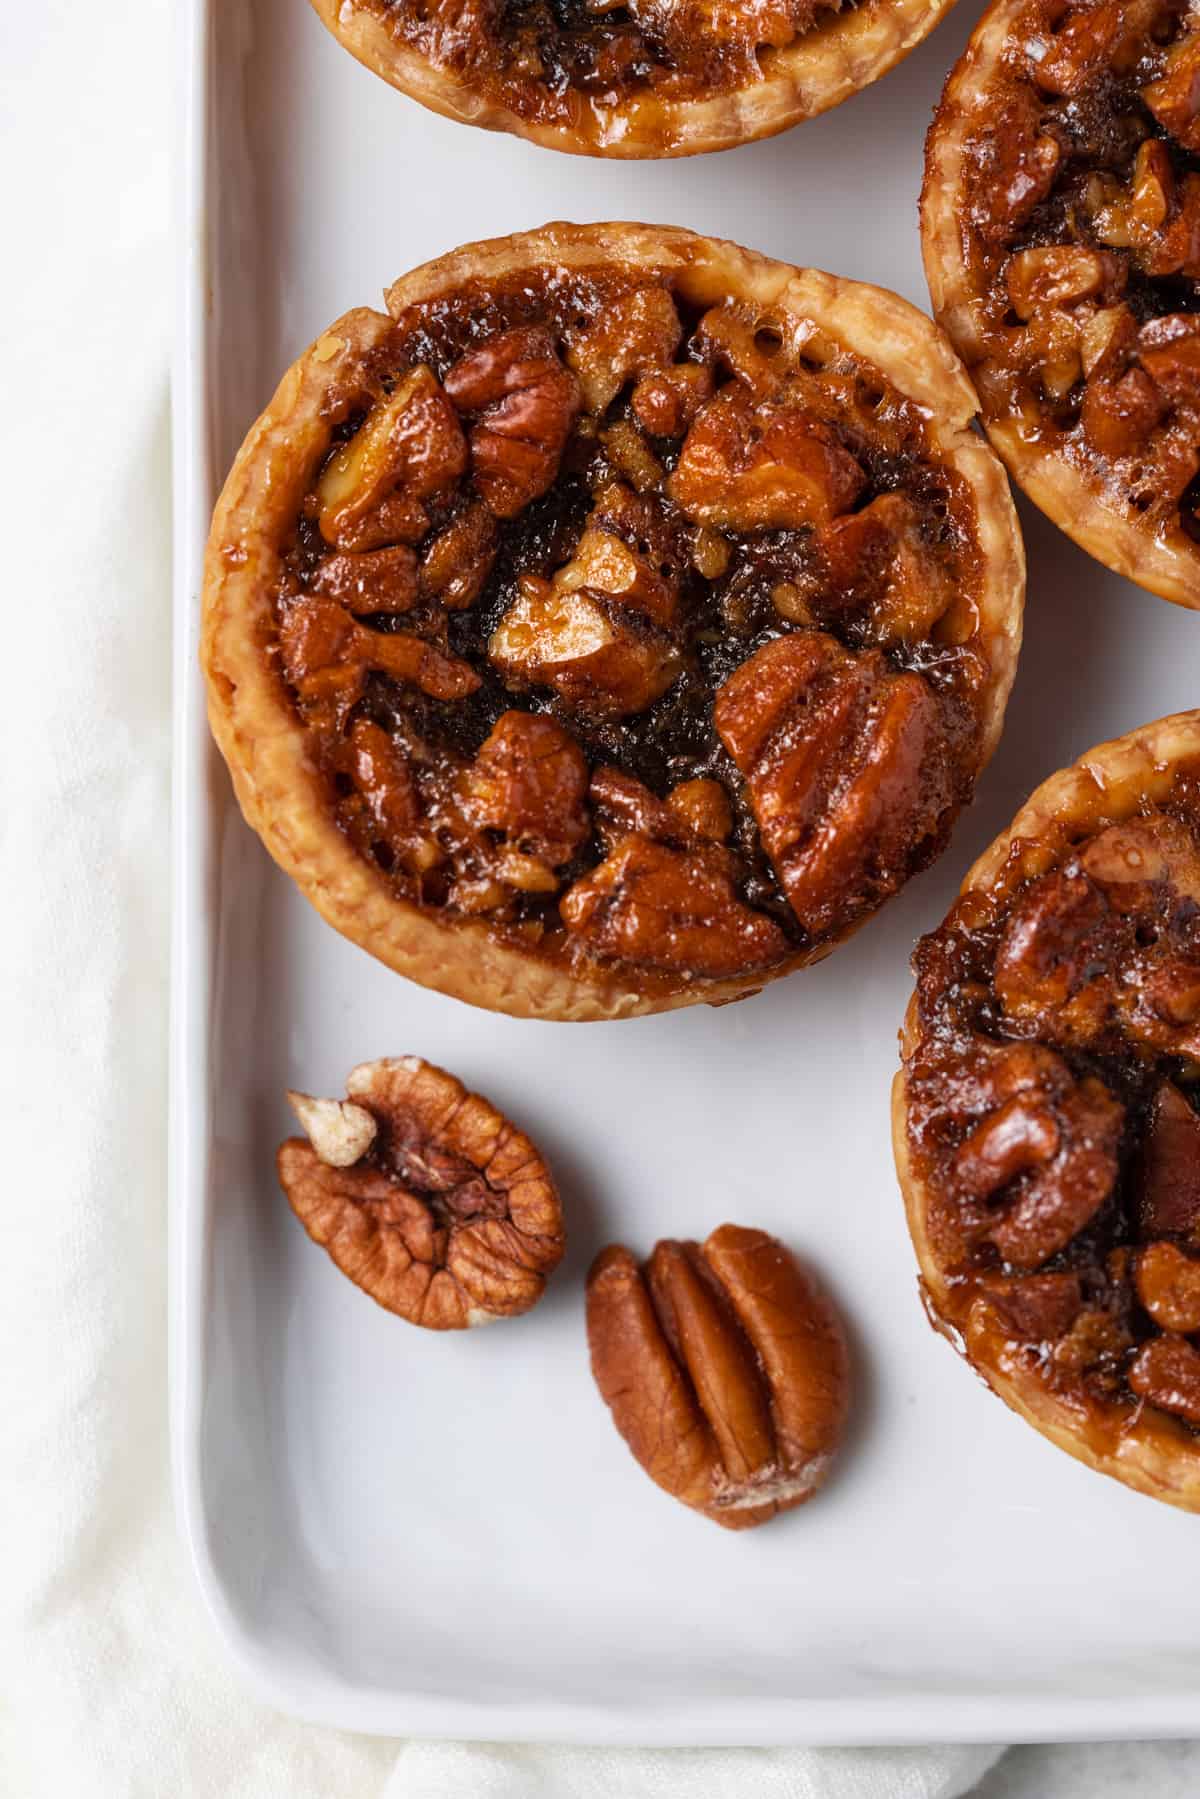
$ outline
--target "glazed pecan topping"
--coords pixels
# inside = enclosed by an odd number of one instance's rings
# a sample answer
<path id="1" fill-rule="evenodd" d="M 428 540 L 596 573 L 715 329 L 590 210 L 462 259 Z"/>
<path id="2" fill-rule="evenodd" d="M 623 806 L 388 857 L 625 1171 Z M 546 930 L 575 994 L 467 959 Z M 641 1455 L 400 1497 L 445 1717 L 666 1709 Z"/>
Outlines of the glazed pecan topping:
<path id="1" fill-rule="evenodd" d="M 469 435 L 473 479 L 484 500 L 497 518 L 510 518 L 548 490 L 555 478 L 566 441 L 582 400 L 576 376 L 562 365 L 553 337 L 542 327 L 517 327 L 492 338 L 457 362 L 446 377 L 446 392 L 460 411 L 473 417 Z"/>
<path id="2" fill-rule="evenodd" d="M 995 988 L 1006 1010 L 1014 1019 L 1035 1019 L 1060 1042 L 1082 1046 L 1101 1043 L 1114 1031 L 1145 1050 L 1200 1054 L 1200 854 L 1191 835 L 1180 822 L 1160 816 L 1108 827 L 1064 865 L 1030 886 L 1012 911 L 996 957 Z"/>
<path id="3" fill-rule="evenodd" d="M 1157 1088 L 1148 1111 L 1137 1185 L 1137 1213 L 1143 1237 L 1181 1236 L 1200 1245 L 1200 1117 L 1173 1081 L 1163 1081 Z"/>
<path id="4" fill-rule="evenodd" d="M 587 763 L 575 739 L 553 719 L 509 710 L 497 722 L 462 780 L 463 807 L 478 825 L 501 834 L 512 849 L 555 868 L 570 858 L 588 835 L 590 827 L 585 798 L 588 782 Z"/>
<path id="5" fill-rule="evenodd" d="M 281 626 L 280 635 L 285 672 L 303 697 L 325 691 L 325 676 L 340 684 L 360 685 L 365 672 L 372 669 L 398 682 L 414 686 L 432 698 L 447 700 L 462 698 L 479 688 L 479 677 L 464 661 L 409 633 L 375 631 L 358 624 L 347 611 L 333 601 L 315 595 L 299 600 L 289 611 Z"/>
<path id="6" fill-rule="evenodd" d="M 668 493 L 686 515 L 699 523 L 744 531 L 823 523 L 850 508 L 867 483 L 863 469 L 829 426 L 797 405 L 757 403 L 743 385 L 729 385 L 702 407 L 688 433 L 675 470 L 668 483 Z"/>
<path id="7" fill-rule="evenodd" d="M 763 1232 L 724 1224 L 703 1243 L 662 1241 L 642 1271 L 629 1250 L 615 1245 L 599 1255 L 588 1277 L 587 1316 L 593 1374 L 623 1438 L 650 1477 L 670 1494 L 727 1528 L 741 1529 L 762 1523 L 810 1498 L 824 1481 L 843 1433 L 849 1393 L 848 1357 L 841 1323 L 832 1305 L 786 1248 Z"/>
<path id="8" fill-rule="evenodd" d="M 655 372 L 672 363 L 683 332 L 671 294 L 661 287 L 637 288 L 602 310 L 597 318 L 568 332 L 567 362 L 579 377 L 585 404 L 592 412 L 603 413 L 631 377 Z"/>
<path id="9" fill-rule="evenodd" d="M 454 410 L 429 368 L 418 366 L 402 378 L 390 396 L 375 406 L 360 430 L 327 464 L 317 488 L 320 530 L 327 541 L 345 549 L 365 548 L 362 531 L 383 503 L 395 497 L 414 507 L 456 483 L 466 467 L 467 445 Z M 380 528 L 386 538 L 387 523 Z"/>
<path id="10" fill-rule="evenodd" d="M 1186 1338 L 1164 1334 L 1145 1344 L 1134 1358 L 1129 1375 L 1129 1383 L 1133 1392 L 1161 1410 L 1172 1414 L 1194 1428 L 1200 1429 L 1200 1353 Z"/>
<path id="11" fill-rule="evenodd" d="M 351 1280 L 385 1308 L 429 1329 L 457 1329 L 523 1313 L 537 1302 L 564 1249 L 562 1214 L 553 1180 L 532 1143 L 486 1101 L 419 1057 L 365 1063 L 350 1073 L 347 1103 L 289 1095 L 309 1138 L 283 1142 L 277 1157 L 278 1176 L 290 1203 L 306 1230 Z"/>
<path id="12" fill-rule="evenodd" d="M 952 779 L 935 698 L 917 676 L 891 674 L 879 660 L 850 656 L 832 637 L 816 633 L 797 634 L 766 644 L 722 685 L 713 711 L 718 734 L 746 779 L 751 803 L 766 848 L 798 920 L 815 937 L 841 922 L 848 893 L 881 895 L 900 883 L 914 844 L 933 839 L 952 800 Z"/>
<path id="13" fill-rule="evenodd" d="M 1074 1080 L 1067 1065 L 1049 1051 L 1022 1044 L 990 1056 L 981 1082 L 994 1105 L 962 1141 L 950 1165 L 954 1191 L 960 1198 L 959 1227 L 967 1241 L 990 1241 L 1007 1263 L 1018 1268 L 1037 1268 L 1069 1243 L 1095 1215 L 1115 1186 L 1123 1108 L 1097 1079 Z"/>
<path id="14" fill-rule="evenodd" d="M 777 924 L 738 899 L 729 858 L 705 847 L 679 848 L 635 834 L 623 838 L 593 873 L 576 883 L 561 900 L 561 914 L 575 944 L 591 953 L 616 958 L 638 966 L 719 977 L 770 966 L 786 953 L 787 941 Z"/>

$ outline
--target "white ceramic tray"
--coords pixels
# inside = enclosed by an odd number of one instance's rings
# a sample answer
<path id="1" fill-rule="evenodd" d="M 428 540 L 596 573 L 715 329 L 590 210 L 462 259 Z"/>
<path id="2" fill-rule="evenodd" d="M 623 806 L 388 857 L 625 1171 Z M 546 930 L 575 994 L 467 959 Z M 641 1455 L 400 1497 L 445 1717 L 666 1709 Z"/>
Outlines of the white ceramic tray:
<path id="1" fill-rule="evenodd" d="M 190 0 L 184 10 L 181 331 L 178 368 L 177 811 L 174 1071 L 173 1420 L 178 1502 L 201 1586 L 231 1652 L 258 1689 L 283 1710 L 357 1729 L 484 1738 L 693 1744 L 1195 1734 L 1200 1728 L 1200 1522 L 1128 1493 L 1070 1462 L 989 1397 L 923 1321 L 888 1146 L 888 1093 L 914 938 L 939 919 L 963 869 L 1039 779 L 1092 743 L 1198 699 L 1200 621 L 1107 576 L 1025 508 L 1031 570 L 1026 647 L 1002 748 L 944 860 L 829 962 L 738 1006 L 608 1026 L 550 1026 L 497 1019 L 402 982 L 319 923 L 242 823 L 205 729 L 195 658 L 198 568 L 214 485 L 287 361 L 342 309 L 376 300 L 390 277 L 460 242 L 565 217 L 665 220 L 736 238 L 773 255 L 887 283 L 924 305 L 915 222 L 922 137 L 935 96 L 979 8 L 967 2 L 900 71 L 834 113 L 762 146 L 682 164 L 587 164 L 434 119 L 358 67 L 323 31 L 303 0 Z M 854 1320 L 860 1388 L 856 1427 L 838 1479 L 815 1504 L 754 1534 L 728 1535 L 664 1497 L 632 1462 L 591 1385 L 583 1334 L 582 1275 L 602 1242 L 701 1234 L 726 1218 L 765 1225 L 813 1256 Z M 522 1121 L 548 1151 L 566 1197 L 571 1249 L 544 1302 L 530 1317 L 483 1334 L 440 1338 L 405 1326 L 364 1299 L 303 1236 L 274 1184 L 272 1150 L 289 1126 L 282 1089 L 334 1090 L 359 1059 L 414 1051 L 447 1065 Z"/>

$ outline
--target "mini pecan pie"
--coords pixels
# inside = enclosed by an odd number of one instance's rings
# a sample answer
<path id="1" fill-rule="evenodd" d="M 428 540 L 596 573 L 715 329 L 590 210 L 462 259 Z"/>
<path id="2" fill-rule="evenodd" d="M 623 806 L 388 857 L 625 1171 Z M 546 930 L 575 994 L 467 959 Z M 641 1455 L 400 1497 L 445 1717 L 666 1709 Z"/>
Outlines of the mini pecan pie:
<path id="1" fill-rule="evenodd" d="M 247 818 L 327 919 L 394 968 L 428 985 L 513 1014 L 592 1019 L 737 997 L 827 952 L 939 850 L 999 734 L 1019 641 L 1024 563 L 1002 470 L 971 427 L 975 399 L 943 339 L 918 312 L 884 291 L 786 267 L 685 232 L 633 226 L 560 227 L 468 248 L 406 276 L 389 294 L 389 313 L 351 312 L 295 363 L 240 453 L 215 514 L 207 565 L 203 651 L 212 723 Z"/>
<path id="2" fill-rule="evenodd" d="M 1116 571 L 1177 604 L 1200 608 L 1200 105 L 1200 13 L 1178 0 L 995 0 L 948 83 L 928 141 L 922 212 L 925 261 L 934 309 L 973 374 L 990 438 L 1030 497 L 1085 549 Z"/>
<path id="3" fill-rule="evenodd" d="M 772 134 L 837 104 L 893 67 L 931 31 L 954 0 L 731 0 L 721 6 L 698 0 L 474 0 L 452 5 L 440 0 L 312 0 L 322 21 L 361 62 L 398 88 L 439 113 L 470 124 L 508 131 L 549 147 L 576 153 L 628 157 L 661 157 L 718 150 Z"/>
<path id="4" fill-rule="evenodd" d="M 972 870 L 943 926 L 923 940 L 916 953 L 917 990 L 905 1023 L 894 1105 L 896 1155 L 929 1313 L 999 1395 L 1046 1436 L 1086 1463 L 1158 1498 L 1200 1510 L 1200 716 L 1200 711 L 1174 716 L 1098 748 L 1044 784 Z"/>
<path id="5" fill-rule="evenodd" d="M 344 1102 L 291 1092 L 287 1096 L 308 1137 L 285 1140 L 276 1157 L 280 1183 L 301 1224 L 344 1274 L 386 1309 L 430 1330 L 460 1329 L 522 1314 L 538 1301 L 565 1248 L 562 1212 L 555 1185 L 536 1147 L 483 1097 L 469 1093 L 455 1077 L 415 1056 L 364 1063 L 351 1071 Z"/>
<path id="6" fill-rule="evenodd" d="M 659 1241 L 643 1271 L 629 1250 L 615 1244 L 599 1254 L 587 1279 L 587 1324 L 593 1374 L 618 1429 L 643 1469 L 667 1492 L 730 1530 L 756 1526 L 807 1501 L 823 1485 L 843 1435 L 849 1402 L 849 1361 L 844 1331 L 836 1308 L 787 1248 L 764 1232 L 727 1224 L 712 1232 L 705 1243 Z"/>

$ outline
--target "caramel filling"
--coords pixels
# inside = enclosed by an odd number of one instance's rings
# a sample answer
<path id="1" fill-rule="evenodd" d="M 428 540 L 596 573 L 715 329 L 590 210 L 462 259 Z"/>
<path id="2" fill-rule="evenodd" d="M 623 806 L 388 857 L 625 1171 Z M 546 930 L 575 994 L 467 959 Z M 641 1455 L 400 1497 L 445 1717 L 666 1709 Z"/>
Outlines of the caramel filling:
<path id="1" fill-rule="evenodd" d="M 668 984 L 762 971 L 847 930 L 936 854 L 974 781 L 987 662 L 977 645 L 980 571 L 971 490 L 934 452 L 924 415 L 872 366 L 796 321 L 761 317 L 734 300 L 701 312 L 654 276 L 543 274 L 488 293 L 472 288 L 405 312 L 315 475 L 284 556 L 276 606 L 278 664 L 304 724 L 341 830 L 408 900 L 465 917 L 542 956 L 631 964 Z"/>

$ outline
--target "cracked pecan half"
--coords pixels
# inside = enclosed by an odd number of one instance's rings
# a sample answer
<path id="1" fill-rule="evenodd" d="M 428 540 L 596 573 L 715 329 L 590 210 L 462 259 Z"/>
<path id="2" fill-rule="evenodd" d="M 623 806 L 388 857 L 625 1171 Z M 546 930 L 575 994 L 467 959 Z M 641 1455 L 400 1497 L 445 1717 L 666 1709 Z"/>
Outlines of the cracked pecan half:
<path id="1" fill-rule="evenodd" d="M 730 1530 L 752 1527 L 805 1502 L 823 1485 L 844 1433 L 850 1385 L 846 1337 L 835 1307 L 788 1249 L 763 1231 L 725 1224 L 702 1243 L 660 1241 L 643 1268 L 627 1248 L 612 1245 L 599 1254 L 587 1278 L 587 1328 L 594 1378 L 621 1434 L 643 1469 L 663 1490 Z"/>
<path id="2" fill-rule="evenodd" d="M 553 1180 L 536 1147 L 486 1100 L 467 1091 L 455 1077 L 415 1056 L 364 1063 L 349 1074 L 346 1101 L 288 1095 L 307 1136 L 285 1140 L 276 1156 L 279 1179 L 290 1204 L 305 1229 L 349 1279 L 386 1309 L 430 1330 L 460 1329 L 518 1315 L 535 1305 L 564 1250 L 562 1210 Z"/>
<path id="3" fill-rule="evenodd" d="M 1187 712 L 1100 747 L 1044 784 L 970 873 L 948 919 L 917 948 L 917 991 L 906 1018 L 894 1104 L 896 1159 L 930 1313 L 1007 1403 L 1081 1460 L 1157 1497 L 1200 1511 L 1200 819 L 1200 714 Z"/>

